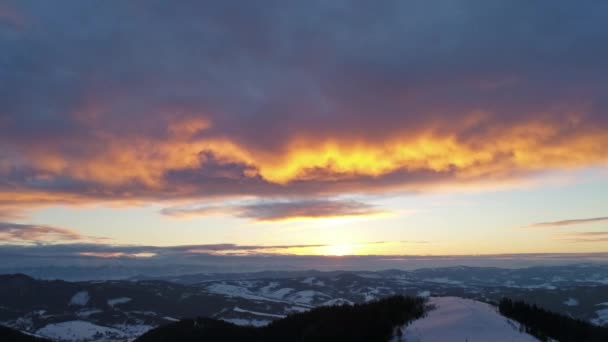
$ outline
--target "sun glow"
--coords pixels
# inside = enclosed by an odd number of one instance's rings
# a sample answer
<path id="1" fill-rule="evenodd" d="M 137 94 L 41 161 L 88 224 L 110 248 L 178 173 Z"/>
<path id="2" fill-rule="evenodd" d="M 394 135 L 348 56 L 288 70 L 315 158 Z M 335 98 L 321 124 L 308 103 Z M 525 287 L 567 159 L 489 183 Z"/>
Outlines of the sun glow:
<path id="1" fill-rule="evenodd" d="M 355 249 L 353 245 L 349 244 L 335 244 L 337 245 L 332 245 L 324 246 L 320 248 L 321 255 L 336 256 L 340 256 L 351 255 L 355 254 Z"/>

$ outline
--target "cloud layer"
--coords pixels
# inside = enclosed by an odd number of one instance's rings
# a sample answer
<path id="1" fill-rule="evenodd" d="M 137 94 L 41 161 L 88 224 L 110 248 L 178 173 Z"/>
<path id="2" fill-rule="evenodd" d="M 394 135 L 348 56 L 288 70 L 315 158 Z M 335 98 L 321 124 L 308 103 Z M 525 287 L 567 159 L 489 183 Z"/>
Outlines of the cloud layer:
<path id="1" fill-rule="evenodd" d="M 195 257 L 201 255 L 255 255 L 259 256 L 270 255 L 286 255 L 307 254 L 301 251 L 307 251 L 309 255 L 319 255 L 333 245 L 321 244 L 297 244 L 275 245 L 242 245 L 226 243 L 220 244 L 209 244 L 166 246 L 124 245 L 115 245 L 104 243 L 90 243 L 74 241 L 74 243 L 64 244 L 42 244 L 22 246 L 0 246 L 0 256 L 3 252 L 8 255 L 28 257 L 36 256 L 41 257 L 58 257 L 75 258 L 79 257 L 102 258 L 151 258 L 158 259 Z M 386 244 L 391 242 L 380 241 L 358 243 L 353 246 L 365 246 Z M 426 243 L 423 241 L 401 241 L 401 243 Z"/>
<path id="2" fill-rule="evenodd" d="M 605 25 L 608 3 L 559 1 L 515 4 L 501 1 L 448 1 L 436 3 L 421 1 L 305 1 L 268 1 L 265 5 L 219 1 L 182 1 L 179 5 L 157 0 L 86 4 L 74 0 L 50 4 L 33 1 L 9 1 L 0 8 L 0 188 L 0 207 L 105 201 L 165 201 L 223 197 L 300 198 L 398 190 L 418 191 L 440 184 L 491 183 L 551 170 L 603 165 L 608 161 L 608 46 Z M 374 209 L 362 203 L 317 202 L 311 199 L 306 203 L 280 202 L 242 208 L 238 215 L 259 220 L 272 220 L 290 216 L 324 216 L 329 211 L 351 215 Z"/>

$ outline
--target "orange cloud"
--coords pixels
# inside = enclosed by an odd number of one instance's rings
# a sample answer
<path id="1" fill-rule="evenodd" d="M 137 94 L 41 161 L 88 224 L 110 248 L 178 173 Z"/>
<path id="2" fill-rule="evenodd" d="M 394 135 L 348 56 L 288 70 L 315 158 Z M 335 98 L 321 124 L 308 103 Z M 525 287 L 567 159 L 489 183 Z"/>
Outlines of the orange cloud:
<path id="1" fill-rule="evenodd" d="M 91 153 L 72 157 L 51 144 L 27 150 L 23 157 L 36 172 L 28 181 L 9 188 L 0 189 L 0 204 L 21 203 L 75 203 L 110 200 L 184 199 L 211 196 L 245 196 L 333 194 L 395 190 L 423 190 L 434 184 L 452 184 L 489 183 L 520 178 L 532 173 L 558 169 L 570 169 L 606 163 L 608 156 L 608 130 L 574 120 L 566 123 L 540 119 L 532 119 L 512 125 L 491 125 L 478 134 L 470 136 L 463 133 L 486 121 L 488 114 L 473 113 L 458 123 L 436 121 L 431 128 L 415 131 L 398 128 L 382 137 L 370 138 L 342 135 L 309 137 L 304 133 L 290 138 L 282 147 L 265 149 L 224 136 L 206 134 L 214 125 L 207 119 L 179 119 L 168 126 L 166 135 L 161 137 L 141 135 L 131 137 L 98 133 L 92 137 L 96 145 L 87 147 Z"/>
<path id="2" fill-rule="evenodd" d="M 100 14 L 85 6 L 63 5 L 50 12 L 36 3 L 0 5 L 0 26 L 11 38 L 3 46 L 3 86 L 0 92 L 0 206 L 71 204 L 102 201 L 170 201 L 220 197 L 294 198 L 403 190 L 416 191 L 483 183 L 487 186 L 516 182 L 541 172 L 604 165 L 608 162 L 608 125 L 605 86 L 603 49 L 604 30 L 599 6 L 566 6 L 544 18 L 520 13 L 537 13 L 537 5 L 524 6 L 508 13 L 493 5 L 464 6 L 464 17 L 431 6 L 424 10 L 427 24 L 414 31 L 407 24 L 418 19 L 420 8 L 404 2 L 380 4 L 377 13 L 385 24 L 375 28 L 374 35 L 383 39 L 360 39 L 370 33 L 366 7 L 348 7 L 338 29 L 333 15 L 317 16 L 337 10 L 323 1 L 294 10 L 278 1 L 271 10 L 285 15 L 268 18 L 268 9 L 248 8 L 247 34 L 243 34 L 243 16 L 220 5 L 190 3 L 172 16 L 163 15 L 166 9 L 153 3 L 140 8 L 151 15 L 138 16 L 139 7 L 117 4 Z M 522 32 L 503 24 L 499 30 L 479 30 L 477 16 L 489 23 L 504 19 L 512 15 L 531 39 L 519 39 Z M 556 41 L 544 22 L 566 22 L 573 33 Z M 124 19 L 111 28 L 106 24 L 118 15 L 139 20 L 136 26 Z M 95 17 L 87 27 L 76 27 L 72 18 Z M 441 37 L 456 44 L 443 46 L 423 37 Z M 17 33 L 13 28 L 26 18 L 29 25 Z M 119 54 L 127 45 L 128 55 Z M 587 18 L 591 23 L 572 19 Z"/>

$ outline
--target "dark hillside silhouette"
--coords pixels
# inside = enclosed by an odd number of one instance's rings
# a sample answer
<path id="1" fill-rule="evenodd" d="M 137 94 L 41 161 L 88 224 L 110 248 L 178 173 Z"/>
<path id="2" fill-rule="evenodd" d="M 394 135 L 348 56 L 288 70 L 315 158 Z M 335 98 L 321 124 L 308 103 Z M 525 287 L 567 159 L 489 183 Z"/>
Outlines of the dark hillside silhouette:
<path id="1" fill-rule="evenodd" d="M 178 341 L 187 342 L 210 341 L 223 341 L 227 342 L 238 341 L 280 342 L 287 341 L 359 341 L 363 342 L 386 341 L 394 334 L 397 328 L 420 317 L 424 314 L 424 299 L 400 296 L 396 296 L 369 303 L 346 306 L 319 307 L 308 312 L 295 314 L 273 322 L 267 326 L 258 328 L 237 326 L 233 324 L 209 318 L 200 318 L 193 320 L 185 320 L 151 330 L 136 340 L 138 342 L 161 342 Z"/>
<path id="2" fill-rule="evenodd" d="M 535 305 L 530 305 L 522 301 L 515 301 L 505 298 L 499 303 L 499 309 L 501 314 L 517 321 L 521 324 L 523 330 L 543 341 L 548 341 L 552 339 L 562 342 L 604 342 L 608 341 L 608 328 L 595 326 L 587 322 L 575 319 L 545 310 Z"/>
<path id="3" fill-rule="evenodd" d="M 33 336 L 25 334 L 17 330 L 2 326 L 0 326 L 0 341 L 13 342 L 51 342 L 51 340 L 46 339 Z"/>

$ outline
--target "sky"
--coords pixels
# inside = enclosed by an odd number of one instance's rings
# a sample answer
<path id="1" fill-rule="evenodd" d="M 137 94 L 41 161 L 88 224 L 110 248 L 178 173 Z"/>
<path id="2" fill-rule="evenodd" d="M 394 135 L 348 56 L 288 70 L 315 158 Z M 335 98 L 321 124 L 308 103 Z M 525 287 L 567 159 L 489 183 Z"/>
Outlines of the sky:
<path id="1" fill-rule="evenodd" d="M 41 251 L 92 258 L 155 258 L 162 254 L 263 256 L 270 255 L 486 255 L 542 253 L 600 253 L 608 250 L 608 3 L 599 1 L 369 1 L 159 1 L 59 1 L 0 0 L 0 252 Z"/>

